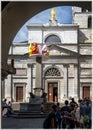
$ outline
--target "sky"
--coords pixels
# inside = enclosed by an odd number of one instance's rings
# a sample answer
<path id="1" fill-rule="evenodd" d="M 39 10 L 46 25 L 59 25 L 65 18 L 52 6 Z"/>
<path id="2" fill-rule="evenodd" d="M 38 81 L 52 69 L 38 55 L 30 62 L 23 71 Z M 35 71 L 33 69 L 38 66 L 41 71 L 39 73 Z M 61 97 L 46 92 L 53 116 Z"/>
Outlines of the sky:
<path id="1" fill-rule="evenodd" d="M 28 39 L 28 31 L 26 26 L 29 24 L 34 23 L 39 23 L 43 24 L 48 23 L 51 17 L 51 13 L 50 13 L 52 8 L 50 8 L 48 9 L 43 11 L 39 13 L 31 18 L 21 27 L 16 35 L 13 40 L 13 42 L 21 42 L 29 40 Z M 60 6 L 56 7 L 52 7 L 56 10 L 56 17 L 57 21 L 61 24 L 71 24 L 72 22 L 72 7 L 70 6 Z"/>

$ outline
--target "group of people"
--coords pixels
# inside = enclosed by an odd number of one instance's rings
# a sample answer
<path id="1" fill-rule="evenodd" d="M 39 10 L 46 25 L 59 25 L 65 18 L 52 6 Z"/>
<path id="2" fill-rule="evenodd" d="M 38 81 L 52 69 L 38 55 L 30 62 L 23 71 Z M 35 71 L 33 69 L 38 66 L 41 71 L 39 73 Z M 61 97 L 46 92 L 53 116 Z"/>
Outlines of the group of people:
<path id="1" fill-rule="evenodd" d="M 7 104 L 7 99 L 4 99 L 2 102 L 2 116 L 7 117 L 12 113 L 12 104 L 9 100 Z"/>
<path id="2" fill-rule="evenodd" d="M 67 129 L 82 128 L 91 128 L 92 120 L 92 104 L 91 100 L 84 98 L 86 99 L 80 100 L 82 99 L 78 100 L 78 102 L 75 101 L 73 97 L 71 100 L 71 102 L 70 102 L 67 100 L 65 100 L 64 105 L 63 104 L 61 108 L 60 105 L 60 103 L 54 104 L 53 103 L 52 108 L 51 110 L 46 118 L 43 123 L 43 128 L 47 129 L 51 128 L 49 129 L 54 128 L 52 129 L 56 128 L 63 129 L 69 128 Z"/>

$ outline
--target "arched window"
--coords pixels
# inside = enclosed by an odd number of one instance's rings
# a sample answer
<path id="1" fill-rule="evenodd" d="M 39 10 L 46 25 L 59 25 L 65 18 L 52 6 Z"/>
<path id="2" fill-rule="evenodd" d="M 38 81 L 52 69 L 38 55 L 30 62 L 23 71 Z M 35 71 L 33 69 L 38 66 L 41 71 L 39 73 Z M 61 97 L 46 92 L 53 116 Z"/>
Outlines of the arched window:
<path id="1" fill-rule="evenodd" d="M 88 12 L 88 10 L 84 8 L 82 8 L 82 12 Z"/>
<path id="2" fill-rule="evenodd" d="M 90 15 L 88 18 L 88 28 L 92 28 L 92 19 Z"/>
<path id="3" fill-rule="evenodd" d="M 45 72 L 45 76 L 61 76 L 60 72 L 57 68 L 53 67 L 54 68 L 50 68 Z"/>
<path id="4" fill-rule="evenodd" d="M 49 36 L 45 39 L 45 43 L 61 43 L 61 41 L 59 37 L 55 35 L 51 35 Z"/>

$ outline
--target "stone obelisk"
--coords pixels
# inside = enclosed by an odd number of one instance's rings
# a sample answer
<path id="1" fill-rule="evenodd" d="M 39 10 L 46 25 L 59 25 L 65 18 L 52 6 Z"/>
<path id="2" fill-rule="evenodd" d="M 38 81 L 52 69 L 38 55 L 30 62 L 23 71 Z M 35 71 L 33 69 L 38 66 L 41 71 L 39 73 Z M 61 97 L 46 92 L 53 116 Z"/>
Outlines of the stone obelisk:
<path id="1" fill-rule="evenodd" d="M 35 85 L 35 89 L 34 89 L 36 97 L 37 96 L 41 96 L 42 94 L 42 89 L 43 91 L 42 86 L 42 55 L 36 55 L 36 74 Z"/>

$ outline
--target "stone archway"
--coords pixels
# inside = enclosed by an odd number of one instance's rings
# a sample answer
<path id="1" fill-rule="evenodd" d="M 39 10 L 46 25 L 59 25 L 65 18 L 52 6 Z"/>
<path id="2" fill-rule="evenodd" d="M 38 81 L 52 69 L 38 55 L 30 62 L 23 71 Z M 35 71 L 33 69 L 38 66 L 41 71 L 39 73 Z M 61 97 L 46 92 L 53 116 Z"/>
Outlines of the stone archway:
<path id="1" fill-rule="evenodd" d="M 1 39 L 1 61 L 2 75 L 4 79 L 5 77 L 3 76 L 7 76 L 8 72 L 8 68 L 9 70 L 7 63 L 9 49 L 12 43 L 13 39 L 18 31 L 27 20 L 32 17 L 36 14 L 46 9 L 56 6 L 76 6 L 88 9 L 90 12 L 92 9 L 92 1 L 79 1 L 81 2 L 75 1 L 57 1 L 59 2 L 53 1 L 48 1 L 36 2 L 34 1 L 30 2 L 32 1 L 26 2 L 27 1 L 21 2 L 16 2 L 12 1 L 14 2 L 8 2 L 5 6 L 4 5 L 2 9 L 1 16 L 2 16 L 1 19 L 1 24 L 2 22 L 1 28 L 2 26 L 1 31 L 2 32 Z M 1 4 L 3 5 L 3 3 Z"/>
<path id="2" fill-rule="evenodd" d="M 45 91 L 46 91 L 48 95 L 47 96 L 48 102 L 57 102 L 58 101 L 59 93 L 59 83 L 60 81 L 59 80 L 61 76 L 62 76 L 60 71 L 57 67 L 53 66 L 49 67 L 48 67 L 45 72 L 44 75 L 44 76 L 46 79 L 46 86 Z"/>

